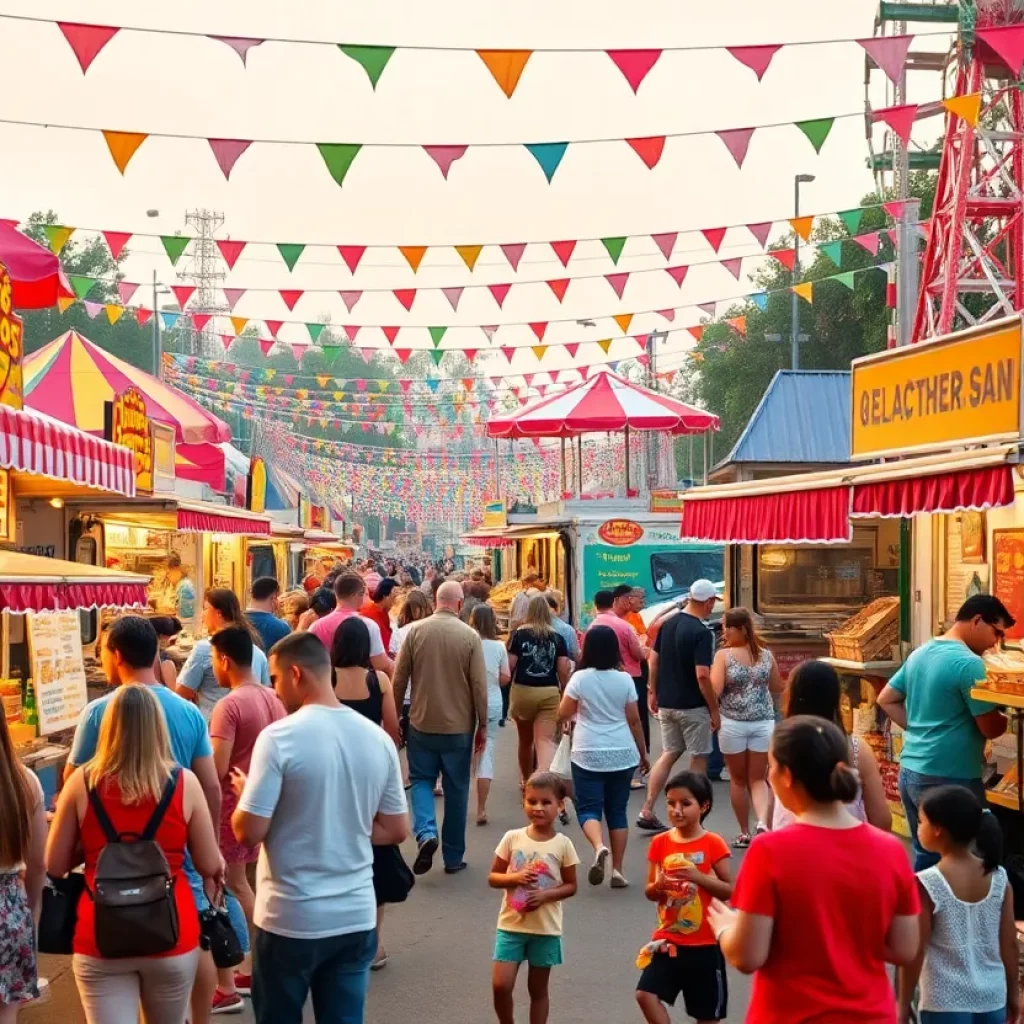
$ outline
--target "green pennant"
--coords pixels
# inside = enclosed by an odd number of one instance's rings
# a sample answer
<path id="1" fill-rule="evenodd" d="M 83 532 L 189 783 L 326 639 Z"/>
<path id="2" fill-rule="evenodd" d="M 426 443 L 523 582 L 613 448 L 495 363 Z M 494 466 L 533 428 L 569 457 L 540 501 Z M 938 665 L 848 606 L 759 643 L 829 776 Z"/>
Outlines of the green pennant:
<path id="1" fill-rule="evenodd" d="M 174 235 L 176 236 L 160 236 L 161 242 L 172 265 L 175 266 L 191 239 L 185 236 Z"/>
<path id="2" fill-rule="evenodd" d="M 851 236 L 856 234 L 861 222 L 864 210 L 859 208 L 840 212 L 838 216 L 845 226 L 848 232 Z"/>
<path id="3" fill-rule="evenodd" d="M 341 52 L 361 65 L 369 78 L 371 86 L 375 89 L 381 74 L 395 51 L 395 47 L 338 44 Z"/>
<path id="4" fill-rule="evenodd" d="M 853 290 L 855 286 L 854 278 L 855 276 L 855 271 L 850 271 L 834 275 L 831 279 L 836 281 L 848 288 L 848 289 Z"/>
<path id="5" fill-rule="evenodd" d="M 306 327 L 312 341 L 316 343 L 325 327 L 325 324 L 321 323 L 306 323 Z"/>
<path id="6" fill-rule="evenodd" d="M 827 256 L 837 267 L 841 267 L 842 263 L 842 240 L 838 240 L 819 245 L 819 250 Z"/>
<path id="7" fill-rule="evenodd" d="M 322 356 L 326 367 L 331 368 L 339 357 L 343 347 L 339 345 L 326 346 L 322 350 Z"/>
<path id="8" fill-rule="evenodd" d="M 277 243 L 277 248 L 288 268 L 292 272 L 305 247 L 305 244 Z"/>
<path id="9" fill-rule="evenodd" d="M 435 365 L 438 366 L 446 352 L 442 350 L 435 350 L 430 352 L 430 355 Z"/>
<path id="10" fill-rule="evenodd" d="M 43 226 L 43 230 L 47 238 L 50 249 L 54 254 L 59 255 L 61 251 L 75 229 L 60 225 L 54 225 L 48 224 Z"/>
<path id="11" fill-rule="evenodd" d="M 361 144 L 346 144 L 320 143 L 317 147 L 331 175 L 337 184 L 341 187 L 354 160 L 362 147 Z"/>
<path id="12" fill-rule="evenodd" d="M 617 265 L 626 241 L 626 237 L 610 237 L 601 239 L 602 243 L 612 260 L 613 264 Z"/>
<path id="13" fill-rule="evenodd" d="M 432 343 L 435 348 L 439 345 L 448 328 L 445 325 L 440 327 L 432 327 L 428 328 Z"/>
<path id="14" fill-rule="evenodd" d="M 95 279 L 87 277 L 72 275 L 69 278 L 70 283 L 77 298 L 81 300 L 87 296 L 96 283 Z"/>
<path id="15" fill-rule="evenodd" d="M 816 153 L 820 153 L 823 145 L 830 133 L 835 121 L 834 117 L 805 120 L 794 124 L 802 131 L 811 143 Z"/>

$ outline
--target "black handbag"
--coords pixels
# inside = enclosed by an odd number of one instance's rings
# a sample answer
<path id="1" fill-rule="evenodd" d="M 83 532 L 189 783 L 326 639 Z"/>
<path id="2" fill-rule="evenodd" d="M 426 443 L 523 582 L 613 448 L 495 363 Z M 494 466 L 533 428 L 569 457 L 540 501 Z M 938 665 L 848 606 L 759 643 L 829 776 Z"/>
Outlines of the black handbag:
<path id="1" fill-rule="evenodd" d="M 244 956 L 240 942 L 233 928 L 227 911 L 222 907 L 211 906 L 199 914 L 201 933 L 201 947 L 205 950 L 209 950 L 218 969 L 227 969 L 242 963 Z"/>
<path id="2" fill-rule="evenodd" d="M 82 872 L 73 872 L 64 878 L 47 877 L 43 890 L 41 910 L 38 932 L 38 951 L 45 954 L 70 955 L 73 951 L 73 941 L 76 925 L 79 900 L 85 889 L 85 878 Z"/>
<path id="3" fill-rule="evenodd" d="M 373 846 L 373 882 L 377 906 L 404 902 L 415 883 L 415 877 L 405 861 L 398 846 Z"/>

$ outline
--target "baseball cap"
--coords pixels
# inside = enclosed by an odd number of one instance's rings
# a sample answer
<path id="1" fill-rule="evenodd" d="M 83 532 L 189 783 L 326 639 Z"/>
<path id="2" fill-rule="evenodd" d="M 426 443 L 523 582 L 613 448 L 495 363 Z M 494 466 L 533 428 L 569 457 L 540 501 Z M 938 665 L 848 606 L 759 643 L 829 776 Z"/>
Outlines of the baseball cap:
<path id="1" fill-rule="evenodd" d="M 699 579 L 694 581 L 690 588 L 689 595 L 690 600 L 698 603 L 710 600 L 717 597 L 717 591 L 715 585 L 710 581 L 706 579 Z"/>

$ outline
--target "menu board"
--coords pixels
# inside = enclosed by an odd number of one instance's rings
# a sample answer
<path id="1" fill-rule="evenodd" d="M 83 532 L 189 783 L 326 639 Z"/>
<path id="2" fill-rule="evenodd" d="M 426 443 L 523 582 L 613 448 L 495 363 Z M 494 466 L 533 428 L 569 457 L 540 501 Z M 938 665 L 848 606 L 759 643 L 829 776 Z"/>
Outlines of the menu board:
<path id="1" fill-rule="evenodd" d="M 992 593 L 1001 600 L 1017 622 L 1006 634 L 1008 639 L 1019 639 L 1024 637 L 1024 530 L 998 530 L 993 532 L 992 573 Z"/>
<path id="2" fill-rule="evenodd" d="M 76 610 L 40 614 L 28 613 L 31 678 L 34 684 L 40 735 L 48 735 L 74 726 L 88 699 L 87 686 L 82 654 L 80 617 Z"/>

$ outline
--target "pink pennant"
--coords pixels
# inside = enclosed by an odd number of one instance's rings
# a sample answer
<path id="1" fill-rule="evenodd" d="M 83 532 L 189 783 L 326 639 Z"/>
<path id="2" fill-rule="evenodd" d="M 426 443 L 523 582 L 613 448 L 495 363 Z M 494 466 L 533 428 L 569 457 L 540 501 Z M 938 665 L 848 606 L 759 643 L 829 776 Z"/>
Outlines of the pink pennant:
<path id="1" fill-rule="evenodd" d="M 739 168 L 741 168 L 746 157 L 750 141 L 755 130 L 753 127 L 720 131 L 715 133 L 723 142 Z"/>
<path id="2" fill-rule="evenodd" d="M 58 21 L 57 25 L 71 47 L 83 73 L 87 72 L 94 59 L 105 46 L 118 32 L 120 28 Z"/>
<path id="3" fill-rule="evenodd" d="M 407 394 L 409 391 L 412 384 L 412 381 L 408 379 L 400 379 L 399 382 L 402 392 Z"/>
<path id="4" fill-rule="evenodd" d="M 526 250 L 526 243 L 510 243 L 501 245 L 500 249 L 514 271 L 518 269 L 518 266 Z"/>
<path id="5" fill-rule="evenodd" d="M 469 148 L 465 145 L 424 145 L 422 149 L 435 161 L 445 180 L 447 180 L 451 165 L 457 160 L 463 157 Z"/>
<path id="6" fill-rule="evenodd" d="M 233 49 L 238 55 L 245 67 L 246 65 L 248 51 L 252 48 L 261 44 L 265 40 L 253 38 L 222 36 L 212 35 L 208 37 L 224 43 Z"/>
<path id="7" fill-rule="evenodd" d="M 86 300 L 84 304 L 86 312 L 90 319 L 95 319 L 100 312 L 104 310 L 104 304 Z"/>
<path id="8" fill-rule="evenodd" d="M 787 249 L 777 249 L 768 251 L 768 255 L 779 261 L 787 270 L 793 271 L 795 267 L 795 250 L 791 248 Z"/>
<path id="9" fill-rule="evenodd" d="M 382 327 L 381 329 L 385 336 L 389 344 L 393 346 L 398 335 L 399 327 Z"/>
<path id="10" fill-rule="evenodd" d="M 898 232 L 894 229 L 887 229 L 883 232 L 889 240 L 894 249 L 896 248 L 898 244 L 897 240 Z"/>
<path id="11" fill-rule="evenodd" d="M 223 334 L 219 336 L 224 350 L 227 351 L 235 340 L 235 336 L 227 334 Z"/>
<path id="12" fill-rule="evenodd" d="M 532 373 L 527 373 L 523 375 L 525 383 L 528 388 L 532 386 L 533 382 L 537 375 L 538 374 Z"/>
<path id="13" fill-rule="evenodd" d="M 728 270 L 734 277 L 735 279 L 739 280 L 742 269 L 742 258 L 738 257 L 720 261 L 721 266 Z"/>
<path id="14" fill-rule="evenodd" d="M 361 328 L 361 325 L 349 325 L 347 326 L 343 326 L 343 331 L 349 343 L 354 343 Z"/>
<path id="15" fill-rule="evenodd" d="M 773 222 L 760 222 L 762 223 L 747 224 L 746 227 L 756 239 L 761 248 L 765 248 L 773 226 Z"/>
<path id="16" fill-rule="evenodd" d="M 753 71 L 760 82 L 768 69 L 773 58 L 783 46 L 775 44 L 732 47 L 726 47 L 727 51 L 736 59 Z"/>
<path id="17" fill-rule="evenodd" d="M 718 252 L 724 239 L 727 230 L 724 226 L 718 228 L 702 229 L 701 233 L 711 246 L 716 253 Z"/>
<path id="18" fill-rule="evenodd" d="M 681 287 L 690 267 L 684 265 L 684 266 L 669 267 L 665 268 L 667 273 L 670 275 L 677 285 Z"/>
<path id="19" fill-rule="evenodd" d="M 131 233 L 111 231 L 103 231 L 102 233 L 110 251 L 112 258 L 116 261 L 120 258 L 125 246 L 132 237 Z"/>
<path id="20" fill-rule="evenodd" d="M 152 310 L 139 307 L 135 311 L 137 323 L 141 326 L 143 326 L 149 321 L 153 314 Z"/>
<path id="21" fill-rule="evenodd" d="M 674 232 L 658 234 L 651 236 L 666 259 L 670 259 L 677 240 L 678 233 Z"/>
<path id="22" fill-rule="evenodd" d="M 625 141 L 640 158 L 649 169 L 653 169 L 659 162 L 663 154 L 666 138 L 665 136 L 654 136 L 626 139 Z"/>
<path id="23" fill-rule="evenodd" d="M 890 201 L 882 204 L 883 208 L 894 220 L 898 221 L 902 219 L 906 205 L 905 201 Z"/>
<path id="24" fill-rule="evenodd" d="M 296 362 L 301 365 L 302 360 L 305 353 L 309 346 L 297 344 L 291 344 L 289 347 Z"/>
<path id="25" fill-rule="evenodd" d="M 546 282 L 549 287 L 557 299 L 559 303 L 562 303 L 567 290 L 570 283 L 570 279 L 560 279 L 556 280 L 550 280 Z"/>
<path id="26" fill-rule="evenodd" d="M 854 236 L 852 240 L 873 255 L 877 255 L 880 241 L 879 232 L 875 231 L 870 233 Z"/>
<path id="27" fill-rule="evenodd" d="M 234 165 L 252 144 L 251 140 L 211 138 L 207 139 L 217 163 L 225 178 L 229 181 Z"/>
<path id="28" fill-rule="evenodd" d="M 245 241 L 225 240 L 217 240 L 216 243 L 219 250 L 229 269 L 233 268 L 247 244 Z"/>
<path id="29" fill-rule="evenodd" d="M 549 323 L 543 322 L 529 323 L 530 328 L 539 342 L 543 340 L 545 334 Z"/>
<path id="30" fill-rule="evenodd" d="M 265 324 L 275 341 L 278 337 L 278 332 L 283 325 L 283 321 L 266 320 Z"/>
<path id="31" fill-rule="evenodd" d="M 873 112 L 872 117 L 876 122 L 881 121 L 888 125 L 905 146 L 908 142 L 918 110 L 918 104 L 909 104 L 877 110 Z"/>
<path id="32" fill-rule="evenodd" d="M 354 274 L 366 250 L 366 246 L 337 245 L 339 252 L 350 271 Z"/>
<path id="33" fill-rule="evenodd" d="M 499 350 L 505 357 L 509 364 L 511 364 L 516 350 L 512 347 L 506 346 L 502 346 Z"/>
<path id="34" fill-rule="evenodd" d="M 192 313 L 191 318 L 194 326 L 196 330 L 201 332 L 206 326 L 212 318 L 211 314 Z"/>
<path id="35" fill-rule="evenodd" d="M 898 35 L 894 36 L 866 38 L 857 40 L 878 68 L 882 70 L 894 85 L 898 85 L 903 71 L 909 49 L 913 39 L 913 35 Z"/>
<path id="36" fill-rule="evenodd" d="M 549 243 L 552 250 L 563 266 L 567 267 L 577 243 L 574 239 L 566 241 L 554 242 Z"/>
<path id="37" fill-rule="evenodd" d="M 338 292 L 349 312 L 351 312 L 362 296 L 362 291 L 343 291 Z"/>
<path id="38" fill-rule="evenodd" d="M 121 280 L 117 286 L 120 300 L 122 306 L 127 306 L 139 286 L 139 284 Z"/>
<path id="39" fill-rule="evenodd" d="M 498 329 L 498 325 L 490 325 L 486 326 L 481 326 L 481 330 L 485 335 L 489 342 L 492 342 Z"/>
<path id="40" fill-rule="evenodd" d="M 366 364 L 370 365 L 375 354 L 373 349 L 367 348 L 359 348 L 357 351 L 363 359 Z"/>
<path id="41" fill-rule="evenodd" d="M 619 299 L 622 298 L 629 276 L 629 272 L 625 272 L 605 275 L 605 279 L 612 288 Z"/>
<path id="42" fill-rule="evenodd" d="M 302 290 L 279 290 L 279 294 L 289 310 L 293 311 L 297 303 L 304 293 Z"/>
<path id="43" fill-rule="evenodd" d="M 184 309 L 189 299 L 196 290 L 195 286 L 179 285 L 171 285 L 170 289 L 174 295 L 178 305 L 182 309 Z"/>
<path id="44" fill-rule="evenodd" d="M 662 50 L 608 50 L 607 54 L 626 79 L 635 93 L 644 79 L 656 63 L 662 54 Z"/>
<path id="45" fill-rule="evenodd" d="M 415 300 L 416 294 L 416 289 L 399 289 L 392 292 L 395 297 L 406 310 L 410 311 Z"/>
<path id="46" fill-rule="evenodd" d="M 662 310 L 656 311 L 658 315 L 662 317 L 669 322 L 673 322 L 675 318 L 676 313 L 675 309 L 666 309 Z"/>
<path id="47" fill-rule="evenodd" d="M 570 358 L 575 358 L 577 352 L 579 347 L 579 343 L 571 343 L 563 345 L 563 347 L 568 354 Z"/>
<path id="48" fill-rule="evenodd" d="M 449 302 L 454 312 L 457 311 L 458 307 L 464 288 L 462 287 L 446 287 L 441 289 L 442 293 Z"/>
<path id="49" fill-rule="evenodd" d="M 246 289 L 236 288 L 224 288 L 223 291 L 229 310 L 233 311 L 237 303 L 245 293 Z"/>
<path id="50" fill-rule="evenodd" d="M 647 367 L 650 363 L 650 355 L 644 353 L 636 356 L 636 362 L 642 366 Z M 646 338 L 643 342 L 639 336 L 633 340 L 636 340 L 638 344 L 645 345 L 646 343 Z"/>
<path id="51" fill-rule="evenodd" d="M 977 29 L 977 38 L 996 54 L 1018 78 L 1024 63 L 1024 23 Z"/>
<path id="52" fill-rule="evenodd" d="M 511 284 L 496 284 L 487 286 L 492 296 L 500 309 L 511 288 Z"/>

